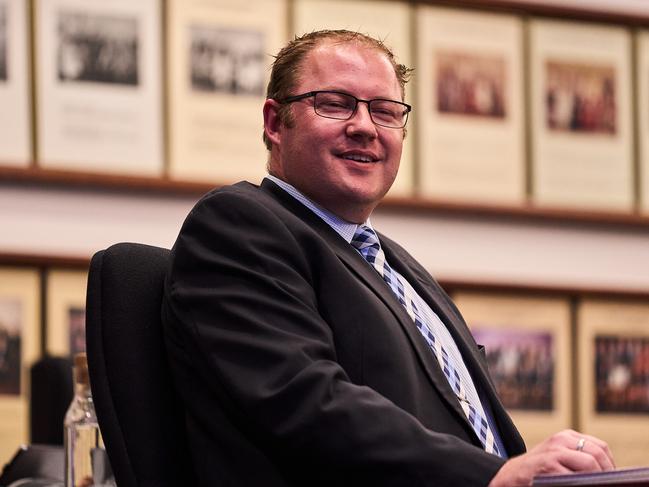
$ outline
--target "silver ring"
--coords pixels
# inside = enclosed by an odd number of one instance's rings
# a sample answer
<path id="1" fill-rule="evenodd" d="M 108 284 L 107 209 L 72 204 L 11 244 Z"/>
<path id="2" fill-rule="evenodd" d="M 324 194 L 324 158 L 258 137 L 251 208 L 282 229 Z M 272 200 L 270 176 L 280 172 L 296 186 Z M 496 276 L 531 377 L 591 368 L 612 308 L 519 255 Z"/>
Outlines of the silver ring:
<path id="1" fill-rule="evenodd" d="M 586 440 L 583 438 L 579 438 L 578 443 L 577 441 L 576 447 L 575 449 L 580 452 L 584 450 L 583 449 L 585 445 Z"/>

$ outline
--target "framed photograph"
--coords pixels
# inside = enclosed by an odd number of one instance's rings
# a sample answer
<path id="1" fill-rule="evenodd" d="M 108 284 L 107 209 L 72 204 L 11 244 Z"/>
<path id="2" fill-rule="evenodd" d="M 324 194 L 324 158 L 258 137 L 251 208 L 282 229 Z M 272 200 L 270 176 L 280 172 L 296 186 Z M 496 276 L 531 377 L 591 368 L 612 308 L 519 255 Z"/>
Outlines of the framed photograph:
<path id="1" fill-rule="evenodd" d="M 530 24 L 530 45 L 532 190 L 534 202 L 543 206 L 620 211 L 631 211 L 634 205 L 633 154 L 633 133 L 631 103 L 631 34 L 626 28 L 557 21 L 533 20 Z"/>
<path id="2" fill-rule="evenodd" d="M 27 3 L 22 0 L 0 0 L 0 108 L 0 166 L 26 167 L 32 163 L 32 128 L 30 94 L 29 60 Z"/>
<path id="3" fill-rule="evenodd" d="M 287 11 L 286 0 L 254 0 L 247 2 L 220 0 L 209 2 L 198 0 L 168 0 L 167 5 L 169 132 L 169 174 L 173 179 L 208 181 L 225 184 L 244 179 L 257 183 L 266 175 L 267 151 L 262 141 L 263 125 L 262 110 L 272 57 L 287 39 Z"/>
<path id="4" fill-rule="evenodd" d="M 556 343 L 553 336 L 549 331 L 541 330 L 500 329 L 487 326 L 483 328 L 478 326 L 473 332 L 476 341 L 485 347 L 490 371 L 497 386 L 499 395 L 506 407 L 511 410 L 534 411 L 552 411 L 556 400 L 554 392 L 554 369 L 553 352 Z"/>
<path id="5" fill-rule="evenodd" d="M 639 180 L 638 184 L 639 190 L 639 205 L 640 211 L 646 214 L 649 213 L 649 30 L 642 30 L 637 32 L 636 37 L 636 70 L 637 108 L 638 140 Z"/>
<path id="6" fill-rule="evenodd" d="M 297 0 L 292 3 L 293 7 L 292 17 L 293 23 L 291 30 L 296 36 L 319 29 L 345 29 L 368 34 L 383 41 L 396 54 L 398 62 L 412 68 L 413 59 L 410 38 L 410 26 L 411 6 L 404 2 L 392 2 L 365 0 Z M 398 175 L 387 196 L 404 197 L 412 196 L 414 191 L 414 155 L 416 124 L 416 113 L 419 109 L 415 107 L 409 118 Z M 414 86 L 410 82 L 406 87 L 406 102 L 411 104 L 414 97 Z"/>
<path id="7" fill-rule="evenodd" d="M 30 386 L 29 381 L 29 369 L 40 353 L 40 284 L 38 270 L 0 267 L 0 464 L 4 464 L 10 460 L 20 444 L 29 443 L 29 411 L 28 402 Z"/>
<path id="8" fill-rule="evenodd" d="M 579 427 L 585 432 L 606 440 L 614 454 L 617 466 L 634 466 L 646 464 L 646 452 L 649 448 L 649 305 L 646 301 L 618 301 L 598 299 L 585 299 L 579 303 L 577 315 L 578 324 L 579 366 L 578 394 L 579 400 Z"/>
<path id="9" fill-rule="evenodd" d="M 46 349 L 49 354 L 56 355 L 73 355 L 80 352 L 85 352 L 85 309 L 87 282 L 87 272 L 71 270 L 49 270 L 47 274 L 46 297 L 47 308 L 46 312 L 47 322 L 47 330 Z"/>
<path id="10" fill-rule="evenodd" d="M 163 171 L 162 129 L 161 12 L 160 0 L 89 2 L 81 0 L 37 0 L 35 6 L 37 121 L 38 138 L 37 151 L 38 165 L 47 168 L 151 176 L 161 176 Z"/>
<path id="11" fill-rule="evenodd" d="M 416 24 L 418 40 L 417 79 L 418 100 L 416 113 L 419 154 L 419 189 L 422 196 L 437 199 L 503 204 L 522 204 L 526 199 L 525 137 L 523 106 L 523 24 L 521 19 L 514 16 L 489 13 L 472 12 L 423 5 L 417 7 Z"/>
<path id="12" fill-rule="evenodd" d="M 529 448 L 542 441 L 550 434 L 572 426 L 572 411 L 571 388 L 573 372 L 570 341 L 571 331 L 570 304 L 568 299 L 519 294 L 506 295 L 501 293 L 457 292 L 454 296 L 454 300 L 468 324 L 477 343 L 484 346 L 489 370 L 500 397 L 526 442 Z"/>

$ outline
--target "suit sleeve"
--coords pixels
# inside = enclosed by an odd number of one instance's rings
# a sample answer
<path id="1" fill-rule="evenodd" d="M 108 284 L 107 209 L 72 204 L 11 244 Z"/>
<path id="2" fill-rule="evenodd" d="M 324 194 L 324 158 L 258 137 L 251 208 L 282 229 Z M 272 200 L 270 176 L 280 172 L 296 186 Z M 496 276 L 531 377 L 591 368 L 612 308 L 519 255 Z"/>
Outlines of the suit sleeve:
<path id="1" fill-rule="evenodd" d="M 245 428 L 254 432 L 261 445 L 273 445 L 276 456 L 306 463 L 322 471 L 344 474 L 343 478 L 358 478 L 365 485 L 381 486 L 486 485 L 504 461 L 452 436 L 426 430 L 418 420 L 369 387 L 353 384 L 337 361 L 335 338 L 319 312 L 315 275 L 317 271 L 308 252 L 282 220 L 266 207 L 246 196 L 216 193 L 195 208 L 186 221 L 174 249 L 172 265 L 167 281 L 166 304 L 182 339 L 193 341 L 199 351 L 205 388 L 218 383 L 219 394 L 225 393 L 245 422 Z"/>

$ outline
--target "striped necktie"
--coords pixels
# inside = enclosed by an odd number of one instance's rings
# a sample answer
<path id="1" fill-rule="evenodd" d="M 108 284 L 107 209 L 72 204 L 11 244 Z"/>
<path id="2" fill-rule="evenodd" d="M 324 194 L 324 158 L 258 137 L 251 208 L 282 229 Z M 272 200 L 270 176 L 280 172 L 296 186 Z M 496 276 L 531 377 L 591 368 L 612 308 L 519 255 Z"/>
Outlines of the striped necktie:
<path id="1" fill-rule="evenodd" d="M 377 236 L 373 229 L 365 225 L 359 225 L 351 243 L 382 277 L 386 282 L 424 337 L 450 385 L 458 399 L 463 411 L 487 452 L 500 456 L 500 452 L 488 422 L 467 398 L 465 386 L 440 338 L 441 333 L 434 333 L 435 324 L 427 321 L 419 308 L 423 303 L 409 283 L 395 272 L 386 261 Z M 438 326 L 444 326 L 440 321 Z M 419 307 L 417 301 L 421 302 Z"/>

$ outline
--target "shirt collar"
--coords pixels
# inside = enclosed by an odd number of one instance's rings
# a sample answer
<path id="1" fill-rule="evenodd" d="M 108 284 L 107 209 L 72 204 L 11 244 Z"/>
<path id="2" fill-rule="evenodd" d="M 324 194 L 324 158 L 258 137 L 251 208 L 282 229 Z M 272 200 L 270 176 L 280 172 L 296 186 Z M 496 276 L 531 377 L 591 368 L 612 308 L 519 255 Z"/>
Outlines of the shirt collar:
<path id="1" fill-rule="evenodd" d="M 290 184 L 270 174 L 265 177 L 272 181 L 294 198 L 308 208 L 324 221 L 342 237 L 346 241 L 350 244 L 359 225 L 342 219 L 329 211 L 323 208 L 311 200 Z M 364 224 L 371 228 L 371 224 L 369 218 Z"/>

